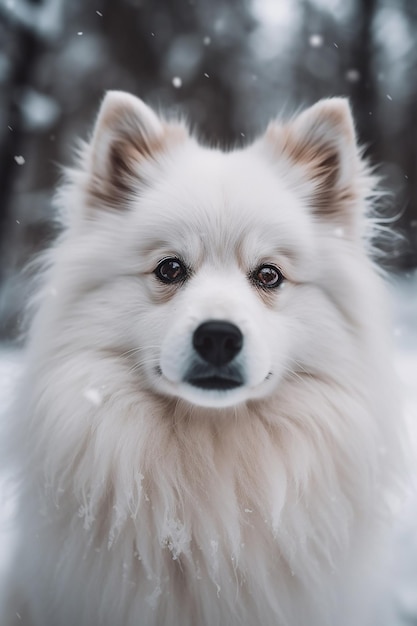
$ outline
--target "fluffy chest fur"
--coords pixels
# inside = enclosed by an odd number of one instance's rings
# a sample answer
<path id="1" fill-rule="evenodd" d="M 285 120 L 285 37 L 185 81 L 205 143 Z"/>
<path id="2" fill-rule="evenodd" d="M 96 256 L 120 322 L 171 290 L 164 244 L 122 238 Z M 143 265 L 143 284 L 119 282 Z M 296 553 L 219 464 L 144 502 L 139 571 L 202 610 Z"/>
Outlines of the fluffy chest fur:
<path id="1" fill-rule="evenodd" d="M 65 384 L 59 393 L 63 421 L 57 427 L 55 415 L 46 413 L 47 389 L 38 408 L 44 411 L 44 443 L 37 450 L 50 471 L 31 482 L 24 500 L 27 538 L 32 550 L 46 566 L 37 575 L 27 563 L 33 606 L 39 613 L 39 624 L 48 614 L 55 624 L 69 624 L 75 617 L 80 624 L 172 624 L 251 624 L 260 619 L 263 624 L 333 623 L 335 606 L 339 611 L 341 574 L 344 588 L 352 584 L 350 568 L 356 578 L 362 567 L 360 555 L 365 546 L 368 557 L 375 542 L 375 521 L 385 515 L 386 502 L 375 497 L 375 486 L 388 480 L 390 461 L 374 443 L 385 436 L 373 423 L 371 410 L 353 396 L 353 380 L 346 391 L 310 378 L 286 382 L 279 397 L 223 415 L 208 410 L 196 420 L 192 412 L 170 402 L 156 407 L 152 396 L 137 403 L 134 383 L 118 395 L 117 380 L 108 380 L 98 405 L 94 406 L 84 384 L 89 371 L 67 364 L 69 371 L 55 373 Z M 84 437 L 68 428 L 63 438 L 64 422 L 74 420 L 74 413 L 85 423 Z M 88 596 L 95 600 L 80 604 L 77 598 Z M 123 437 L 116 418 L 123 415 Z M 56 390 L 53 378 L 48 378 L 48 388 Z M 78 387 L 78 406 L 74 402 L 74 390 Z"/>

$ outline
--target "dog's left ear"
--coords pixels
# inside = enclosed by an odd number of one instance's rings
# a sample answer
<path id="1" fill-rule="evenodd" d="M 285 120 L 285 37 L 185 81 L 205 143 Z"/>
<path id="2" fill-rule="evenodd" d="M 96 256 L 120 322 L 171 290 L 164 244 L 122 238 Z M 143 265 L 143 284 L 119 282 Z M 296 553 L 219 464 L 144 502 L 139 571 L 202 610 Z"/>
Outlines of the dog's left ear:
<path id="1" fill-rule="evenodd" d="M 340 223 L 349 221 L 350 205 L 355 202 L 356 187 L 354 183 L 363 170 L 363 165 L 360 158 L 355 135 L 353 120 L 348 102 L 342 98 L 334 98 L 321 101 L 309 108 L 285 125 L 272 123 L 266 133 L 265 139 L 272 149 L 277 159 L 289 161 L 291 166 L 299 169 L 298 181 L 300 190 L 307 199 L 312 211 L 321 218 L 336 217 Z"/>

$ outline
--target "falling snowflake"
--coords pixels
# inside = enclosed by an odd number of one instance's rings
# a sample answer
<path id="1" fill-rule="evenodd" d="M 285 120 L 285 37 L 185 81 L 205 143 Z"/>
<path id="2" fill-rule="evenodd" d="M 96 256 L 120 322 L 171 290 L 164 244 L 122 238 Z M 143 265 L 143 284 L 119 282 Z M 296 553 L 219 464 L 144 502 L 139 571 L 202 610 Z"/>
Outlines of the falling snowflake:
<path id="1" fill-rule="evenodd" d="M 347 70 L 346 75 L 345 73 L 346 80 L 352 83 L 355 83 L 359 81 L 361 76 L 359 71 L 356 69 L 352 68 L 352 69 Z"/>
<path id="2" fill-rule="evenodd" d="M 180 77 L 176 76 L 172 78 L 172 85 L 176 88 L 180 88 L 182 85 L 182 80 Z"/>
<path id="3" fill-rule="evenodd" d="M 23 165 L 25 162 L 25 158 L 21 155 L 16 155 L 14 158 L 15 162 L 19 165 Z"/>
<path id="4" fill-rule="evenodd" d="M 203 44 L 206 46 L 210 45 L 211 43 L 211 38 L 209 36 L 205 36 L 203 40 Z"/>
<path id="5" fill-rule="evenodd" d="M 319 34 L 314 34 L 309 37 L 309 43 L 312 47 L 317 48 L 322 46 L 324 41 L 323 38 L 323 36 Z"/>
<path id="6" fill-rule="evenodd" d="M 102 402 L 102 395 L 99 391 L 98 389 L 92 388 L 84 389 L 83 396 L 95 406 L 99 406 Z"/>

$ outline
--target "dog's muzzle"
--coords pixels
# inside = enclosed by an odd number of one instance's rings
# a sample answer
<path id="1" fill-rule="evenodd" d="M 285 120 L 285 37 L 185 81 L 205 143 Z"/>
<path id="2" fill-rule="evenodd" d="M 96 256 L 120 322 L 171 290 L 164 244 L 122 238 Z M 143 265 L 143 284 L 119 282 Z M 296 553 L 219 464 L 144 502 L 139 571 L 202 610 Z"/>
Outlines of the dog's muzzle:
<path id="1" fill-rule="evenodd" d="M 186 382 L 196 387 L 207 390 L 231 390 L 244 384 L 241 368 L 234 359 L 241 351 L 243 344 L 243 335 L 239 328 L 230 322 L 218 320 L 211 320 L 201 324 L 194 332 L 192 341 L 194 350 L 197 356 L 185 378 Z"/>

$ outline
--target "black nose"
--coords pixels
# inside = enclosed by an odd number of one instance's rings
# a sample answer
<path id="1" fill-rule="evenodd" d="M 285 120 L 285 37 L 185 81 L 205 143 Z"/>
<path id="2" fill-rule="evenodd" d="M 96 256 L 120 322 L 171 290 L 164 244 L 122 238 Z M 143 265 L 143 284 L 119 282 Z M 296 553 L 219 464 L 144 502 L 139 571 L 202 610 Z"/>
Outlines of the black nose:
<path id="1" fill-rule="evenodd" d="M 195 331 L 193 337 L 193 345 L 198 354 L 207 362 L 216 366 L 222 366 L 231 362 L 241 349 L 243 344 L 243 336 L 239 328 L 233 324 L 226 321 L 221 321 L 213 320 L 201 324 Z"/>

